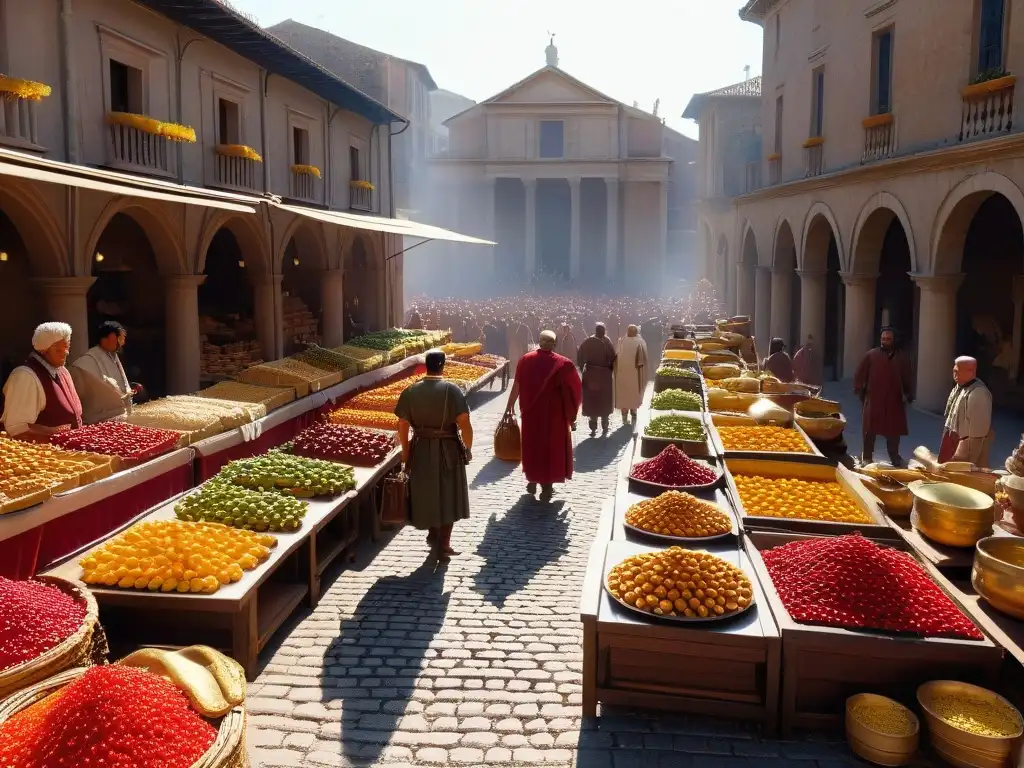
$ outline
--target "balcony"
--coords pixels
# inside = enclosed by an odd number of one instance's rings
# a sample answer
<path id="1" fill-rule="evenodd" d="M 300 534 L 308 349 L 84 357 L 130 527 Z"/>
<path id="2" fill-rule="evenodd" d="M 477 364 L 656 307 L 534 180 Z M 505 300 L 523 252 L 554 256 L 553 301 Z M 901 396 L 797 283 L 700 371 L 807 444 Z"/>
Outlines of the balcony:
<path id="1" fill-rule="evenodd" d="M 108 126 L 109 134 L 109 165 L 118 169 L 138 173 L 169 176 L 173 175 L 173 158 L 172 141 L 163 136 L 157 135 L 126 125 L 113 123 Z"/>
<path id="2" fill-rule="evenodd" d="M 242 145 L 221 144 L 214 146 L 214 182 L 215 186 L 243 192 L 257 192 L 262 190 L 262 181 L 258 164 L 262 164 L 262 157 L 252 148 Z"/>
<path id="3" fill-rule="evenodd" d="M 768 156 L 767 160 L 768 164 L 768 185 L 775 185 L 781 183 L 781 163 L 782 157 L 780 153 L 774 153 Z"/>
<path id="4" fill-rule="evenodd" d="M 819 176 L 824 172 L 824 137 L 810 137 L 803 143 L 803 147 L 805 170 L 805 178 L 809 178 Z"/>
<path id="5" fill-rule="evenodd" d="M 23 149 L 31 151 L 44 151 L 39 144 L 37 117 L 38 101 L 26 99 L 0 99 L 0 143 L 19 149 Z"/>
<path id="6" fill-rule="evenodd" d="M 962 118 L 960 132 L 958 138 L 961 142 L 1009 133 L 1012 129 L 1015 86 L 1017 78 L 1013 76 L 1005 76 L 966 86 L 961 90 L 962 108 Z"/>
<path id="7" fill-rule="evenodd" d="M 349 209 L 370 212 L 372 209 L 372 198 L 374 187 L 372 183 L 364 180 L 354 180 L 350 182 L 350 198 Z"/>
<path id="8" fill-rule="evenodd" d="M 312 202 L 317 201 L 316 186 L 316 181 L 322 177 L 319 169 L 310 165 L 292 165 L 291 169 L 290 188 L 290 196 L 294 199 Z"/>
<path id="9" fill-rule="evenodd" d="M 892 112 L 868 117 L 861 122 L 864 132 L 864 146 L 861 163 L 867 163 L 890 158 L 895 154 L 897 147 L 897 127 L 895 117 Z"/>

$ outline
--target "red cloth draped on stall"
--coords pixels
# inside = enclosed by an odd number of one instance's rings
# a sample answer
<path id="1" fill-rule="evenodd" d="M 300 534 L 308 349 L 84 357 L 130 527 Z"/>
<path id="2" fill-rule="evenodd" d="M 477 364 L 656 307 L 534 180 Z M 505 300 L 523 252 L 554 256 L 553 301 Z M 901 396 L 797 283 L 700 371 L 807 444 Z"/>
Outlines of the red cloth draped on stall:
<path id="1" fill-rule="evenodd" d="M 572 439 L 569 427 L 576 419 L 582 401 L 582 385 L 574 364 L 566 358 L 549 350 L 536 350 L 523 356 L 517 365 L 515 378 L 518 383 L 522 425 L 522 464 L 527 480 L 544 485 L 563 482 L 571 478 L 573 473 Z"/>

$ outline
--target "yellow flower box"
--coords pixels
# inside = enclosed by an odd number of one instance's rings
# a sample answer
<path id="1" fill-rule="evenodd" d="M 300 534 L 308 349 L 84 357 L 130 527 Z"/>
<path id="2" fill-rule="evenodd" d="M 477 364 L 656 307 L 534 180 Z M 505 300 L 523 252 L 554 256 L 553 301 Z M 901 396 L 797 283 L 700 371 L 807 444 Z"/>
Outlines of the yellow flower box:
<path id="1" fill-rule="evenodd" d="M 350 187 L 358 189 L 363 189 L 371 192 L 375 190 L 375 186 L 371 182 L 363 180 L 350 180 Z"/>
<path id="2" fill-rule="evenodd" d="M 319 180 L 322 176 L 320 169 L 311 165 L 295 164 L 291 166 L 291 171 L 293 174 L 306 175 L 310 175 L 315 177 Z"/>
<path id="3" fill-rule="evenodd" d="M 147 116 L 130 113 L 118 112 L 110 112 L 107 116 L 107 122 L 112 125 L 118 125 L 135 129 L 148 134 L 163 137 L 169 140 L 190 143 L 195 143 L 197 139 L 195 131 L 192 127 L 158 120 Z"/>
<path id="4" fill-rule="evenodd" d="M 768 162 L 772 162 L 777 161 L 781 159 L 781 153 L 772 153 L 766 157 Z"/>
<path id="5" fill-rule="evenodd" d="M 7 99 L 39 100 L 50 95 L 52 91 L 51 87 L 43 83 L 0 75 L 0 91 Z"/>
<path id="6" fill-rule="evenodd" d="M 825 140 L 824 137 L 819 136 L 817 137 L 811 137 L 806 140 L 803 144 L 803 148 L 807 149 L 822 146 Z"/>
<path id="7" fill-rule="evenodd" d="M 870 129 L 890 125 L 894 119 L 893 113 L 884 113 L 866 118 L 862 121 L 862 127 L 865 129 Z"/>
<path id="8" fill-rule="evenodd" d="M 236 157 L 262 163 L 263 157 L 253 149 L 245 145 L 229 144 L 219 144 L 215 146 L 215 153 L 222 156 L 231 157 Z"/>
<path id="9" fill-rule="evenodd" d="M 1007 76 L 992 79 L 979 83 L 968 85 L 961 89 L 961 94 L 963 98 L 979 98 L 1002 90 L 1006 90 L 1014 87 L 1018 78 L 1013 75 L 1005 75 Z"/>

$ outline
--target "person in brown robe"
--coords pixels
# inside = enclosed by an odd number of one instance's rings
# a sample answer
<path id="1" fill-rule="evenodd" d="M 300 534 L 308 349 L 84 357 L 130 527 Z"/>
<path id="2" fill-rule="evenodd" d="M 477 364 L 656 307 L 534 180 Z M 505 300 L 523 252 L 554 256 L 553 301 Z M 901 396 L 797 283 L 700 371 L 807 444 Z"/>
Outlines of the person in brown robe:
<path id="1" fill-rule="evenodd" d="M 616 358 L 616 352 L 611 340 L 607 338 L 605 325 L 597 322 L 594 335 L 590 336 L 580 345 L 577 358 L 578 364 L 583 371 L 582 381 L 583 387 L 583 401 L 582 414 L 588 418 L 591 436 L 595 436 L 597 429 L 597 421 L 600 417 L 603 432 L 606 436 L 609 430 L 609 418 L 614 406 L 614 386 L 613 369 Z"/>
<path id="2" fill-rule="evenodd" d="M 906 409 L 915 399 L 914 379 L 909 358 L 897 346 L 893 329 L 886 327 L 881 331 L 880 346 L 869 351 L 857 367 L 854 378 L 854 391 L 863 403 L 862 426 L 863 443 L 862 454 L 862 463 L 872 463 L 876 436 L 881 435 L 885 437 L 890 461 L 894 467 L 905 465 L 899 451 L 901 437 L 909 434 Z"/>
<path id="3" fill-rule="evenodd" d="M 785 344 L 783 339 L 776 337 L 771 340 L 768 357 L 764 361 L 762 367 L 764 371 L 771 374 L 781 382 L 789 383 L 793 381 L 794 377 L 793 362 L 785 348 Z"/>
<path id="4" fill-rule="evenodd" d="M 813 336 L 808 335 L 805 344 L 798 349 L 793 359 L 793 368 L 796 382 L 815 385 L 821 385 L 822 381 L 820 357 L 813 343 Z"/>

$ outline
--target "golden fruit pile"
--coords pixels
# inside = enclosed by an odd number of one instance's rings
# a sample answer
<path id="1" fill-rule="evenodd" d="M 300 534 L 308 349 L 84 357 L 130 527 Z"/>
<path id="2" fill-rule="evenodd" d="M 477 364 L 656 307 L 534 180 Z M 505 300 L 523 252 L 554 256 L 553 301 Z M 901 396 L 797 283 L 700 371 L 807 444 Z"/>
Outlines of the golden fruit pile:
<path id="1" fill-rule="evenodd" d="M 87 584 L 167 592 L 213 594 L 223 585 L 239 581 L 244 571 L 251 570 L 268 558 L 277 541 L 274 536 L 229 527 L 221 524 L 172 521 L 150 521 L 138 523 L 79 562 L 83 570 L 82 580 Z"/>
<path id="2" fill-rule="evenodd" d="M 612 595 L 623 603 L 656 615 L 693 618 L 714 618 L 745 610 L 754 600 L 751 582 L 742 570 L 720 558 L 705 552 L 690 551 L 679 547 L 673 547 L 663 551 L 632 556 L 615 566 L 608 575 L 608 588 Z"/>
<path id="3" fill-rule="evenodd" d="M 398 418 L 392 413 L 385 411 L 358 410 L 353 408 L 345 407 L 333 411 L 327 416 L 330 423 L 394 431 L 398 430 Z"/>
<path id="4" fill-rule="evenodd" d="M 717 428 L 725 451 L 746 451 L 792 453 L 810 453 L 810 448 L 799 432 L 793 429 L 770 426 L 721 426 Z"/>
<path id="5" fill-rule="evenodd" d="M 873 519 L 856 504 L 838 482 L 821 480 L 734 474 L 734 480 L 746 515 L 766 517 L 815 520 L 833 522 L 873 524 Z"/>
<path id="6" fill-rule="evenodd" d="M 0 513 L 8 512 L 44 500 L 36 497 L 54 488 L 60 489 L 64 486 L 70 488 L 80 483 L 82 476 L 87 473 L 99 475 L 110 474 L 110 457 L 68 451 L 46 444 L 31 443 L 0 436 Z"/>
<path id="7" fill-rule="evenodd" d="M 381 411 L 392 412 L 397 404 L 398 399 L 405 389 L 424 378 L 422 374 L 413 375 L 361 393 L 345 403 L 345 408 L 360 411 Z"/>
<path id="8" fill-rule="evenodd" d="M 683 538 L 705 538 L 731 533 L 732 523 L 730 516 L 714 504 L 700 499 L 690 494 L 676 491 L 668 491 L 655 498 L 646 500 L 633 505 L 626 512 L 626 521 L 629 525 L 652 533 Z"/>
<path id="9" fill-rule="evenodd" d="M 487 368 L 469 364 L 449 361 L 445 365 L 443 372 L 443 378 L 457 382 L 462 381 L 471 384 L 475 382 L 490 372 Z"/>

